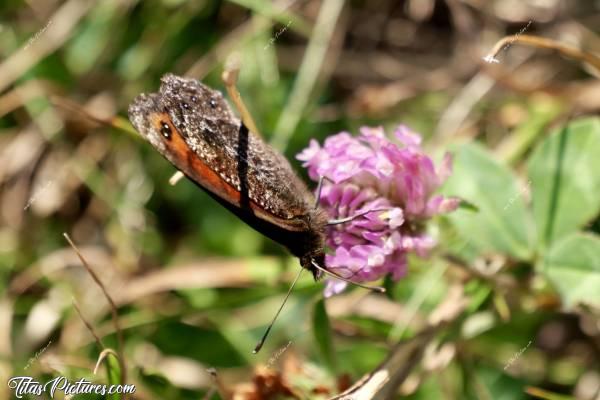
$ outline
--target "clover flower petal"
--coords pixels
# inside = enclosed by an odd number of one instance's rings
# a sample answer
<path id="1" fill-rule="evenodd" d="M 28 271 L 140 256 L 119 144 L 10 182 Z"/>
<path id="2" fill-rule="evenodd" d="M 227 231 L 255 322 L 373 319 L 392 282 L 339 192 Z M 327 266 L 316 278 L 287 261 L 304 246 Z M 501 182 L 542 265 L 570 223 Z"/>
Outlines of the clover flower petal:
<path id="1" fill-rule="evenodd" d="M 407 254 L 413 253 L 420 257 L 426 257 L 435 245 L 435 240 L 423 231 L 424 222 L 436 215 L 453 211 L 459 206 L 459 199 L 433 194 L 450 176 L 452 169 L 452 159 L 450 155 L 445 155 L 440 167 L 436 169 L 432 159 L 422 152 L 420 136 L 402 124 L 393 132 L 397 142 L 390 141 L 382 127 L 362 127 L 358 138 L 343 132 L 327 138 L 322 146 L 314 139 L 297 157 L 307 169 L 311 179 L 318 181 L 321 176 L 325 178 L 321 192 L 320 205 L 332 219 L 342 219 L 373 210 L 380 210 L 367 213 L 346 223 L 328 226 L 327 245 L 332 252 L 325 257 L 326 268 L 349 279 L 361 282 L 376 280 L 389 275 L 395 280 L 401 279 L 407 271 Z M 324 295 L 330 296 L 344 290 L 348 284 L 336 279 L 328 279 Z"/>

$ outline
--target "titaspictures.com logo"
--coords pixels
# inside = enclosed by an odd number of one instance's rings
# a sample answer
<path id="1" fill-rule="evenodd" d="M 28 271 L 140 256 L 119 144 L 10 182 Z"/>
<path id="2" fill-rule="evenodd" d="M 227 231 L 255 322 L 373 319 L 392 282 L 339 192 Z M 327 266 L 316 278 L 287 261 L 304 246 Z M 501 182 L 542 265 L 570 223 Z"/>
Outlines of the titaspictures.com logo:
<path id="1" fill-rule="evenodd" d="M 45 383 L 38 382 L 31 377 L 25 376 L 12 377 L 8 382 L 9 388 L 14 390 L 15 397 L 20 399 L 27 395 L 41 396 L 43 393 L 47 393 L 52 400 L 57 392 L 62 392 L 66 395 L 95 394 L 104 396 L 114 394 L 132 394 L 136 390 L 135 385 L 118 385 L 95 384 L 83 378 L 75 382 L 71 382 L 63 376 L 57 377 Z"/>

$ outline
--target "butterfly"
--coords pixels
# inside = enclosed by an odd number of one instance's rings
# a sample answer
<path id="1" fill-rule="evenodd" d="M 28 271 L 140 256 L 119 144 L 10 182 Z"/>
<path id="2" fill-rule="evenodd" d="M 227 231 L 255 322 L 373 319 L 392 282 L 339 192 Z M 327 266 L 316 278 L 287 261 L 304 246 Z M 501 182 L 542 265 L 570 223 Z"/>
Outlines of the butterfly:
<path id="1" fill-rule="evenodd" d="M 298 258 L 302 267 L 311 272 L 316 281 L 325 273 L 343 280 L 347 279 L 327 269 L 325 265 L 325 250 L 326 226 L 346 222 L 351 219 L 328 221 L 327 216 L 318 206 L 318 194 L 316 198 L 294 171 L 285 157 L 248 129 L 244 123 L 235 116 L 222 93 L 194 79 L 180 77 L 173 74 L 166 74 L 161 79 L 161 84 L 158 93 L 141 94 L 134 99 L 128 110 L 129 118 L 136 130 L 161 154 L 194 183 L 247 224 L 262 234 L 285 247 Z M 381 291 L 384 289 L 351 282 L 361 286 Z M 316 192 L 320 193 L 321 181 Z"/>

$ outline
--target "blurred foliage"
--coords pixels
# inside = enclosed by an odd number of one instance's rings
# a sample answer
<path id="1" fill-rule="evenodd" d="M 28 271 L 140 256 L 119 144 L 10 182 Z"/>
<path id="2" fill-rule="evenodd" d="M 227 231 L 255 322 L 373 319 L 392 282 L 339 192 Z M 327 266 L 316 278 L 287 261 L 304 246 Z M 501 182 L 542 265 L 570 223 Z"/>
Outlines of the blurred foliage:
<path id="1" fill-rule="evenodd" d="M 387 398 L 434 399 L 600 399 L 600 119 L 600 82 L 588 67 L 553 53 L 510 44 L 498 56 L 499 64 L 481 61 L 499 38 L 521 32 L 562 40 L 593 53 L 599 51 L 600 6 L 595 2 L 569 0 L 523 1 L 380 0 L 376 1 L 156 0 L 70 0 L 8 1 L 0 3 L 0 381 L 27 374 L 44 383 L 58 376 L 109 384 L 121 380 L 121 368 L 112 354 L 92 373 L 103 348 L 121 350 L 108 302 L 61 234 L 68 232 L 117 305 L 128 384 L 136 385 L 135 399 L 264 398 L 330 398 L 398 352 L 397 341 L 417 337 L 436 314 L 453 315 L 434 341 L 450 347 L 427 346 L 421 361 Z M 324 301 L 321 286 L 304 273 L 260 354 L 251 353 L 296 274 L 299 262 L 223 209 L 190 182 L 167 183 L 175 170 L 138 135 L 97 121 L 127 127 L 126 106 L 138 93 L 155 91 L 164 72 L 195 77 L 218 89 L 226 58 L 235 51 L 242 61 L 238 87 L 266 140 L 274 140 L 296 167 L 294 156 L 314 138 L 320 141 L 343 129 L 355 134 L 363 125 L 409 126 L 423 135 L 428 151 L 438 160 L 446 150 L 454 153 L 454 173 L 443 190 L 475 205 L 434 221 L 428 228 L 440 243 L 429 260 L 410 259 L 410 272 L 400 282 L 386 282 L 387 296 L 356 288 Z M 15 397 L 8 385 L 0 385 L 0 398 Z M 311 78 L 310 67 L 319 66 Z"/>

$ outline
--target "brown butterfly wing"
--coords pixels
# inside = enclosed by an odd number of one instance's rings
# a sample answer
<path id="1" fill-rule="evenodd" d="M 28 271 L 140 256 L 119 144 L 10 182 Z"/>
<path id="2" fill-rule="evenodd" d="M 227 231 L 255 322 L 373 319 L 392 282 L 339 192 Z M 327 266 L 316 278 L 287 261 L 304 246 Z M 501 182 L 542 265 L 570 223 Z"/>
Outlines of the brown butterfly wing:
<path id="1" fill-rule="evenodd" d="M 195 80 L 183 78 L 168 74 L 161 79 L 162 84 L 158 93 L 138 96 L 129 108 L 129 117 L 136 129 L 167 159 L 191 179 L 214 196 L 248 223 L 255 223 L 254 217 L 292 231 L 305 231 L 310 229 L 308 220 L 314 197 L 294 172 L 286 159 L 256 135 L 248 130 L 233 114 L 222 94 Z"/>

